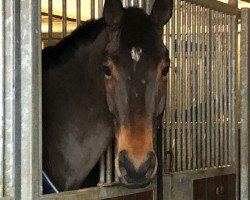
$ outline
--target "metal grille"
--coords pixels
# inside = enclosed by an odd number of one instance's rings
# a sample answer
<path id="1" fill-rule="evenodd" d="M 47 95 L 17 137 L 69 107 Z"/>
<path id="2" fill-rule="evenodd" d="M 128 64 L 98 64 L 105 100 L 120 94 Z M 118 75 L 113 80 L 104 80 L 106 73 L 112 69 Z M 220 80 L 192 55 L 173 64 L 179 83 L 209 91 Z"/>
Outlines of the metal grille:
<path id="1" fill-rule="evenodd" d="M 165 117 L 163 124 L 165 136 L 165 172 L 176 172 L 188 170 L 203 169 L 213 167 L 218 167 L 231 165 L 234 161 L 235 144 L 235 89 L 236 85 L 235 66 L 236 19 L 235 16 L 227 14 L 185 1 L 176 0 L 175 3 L 174 15 L 166 28 L 166 43 L 169 48 L 171 57 L 171 68 L 168 79 L 168 96 L 166 104 Z"/>

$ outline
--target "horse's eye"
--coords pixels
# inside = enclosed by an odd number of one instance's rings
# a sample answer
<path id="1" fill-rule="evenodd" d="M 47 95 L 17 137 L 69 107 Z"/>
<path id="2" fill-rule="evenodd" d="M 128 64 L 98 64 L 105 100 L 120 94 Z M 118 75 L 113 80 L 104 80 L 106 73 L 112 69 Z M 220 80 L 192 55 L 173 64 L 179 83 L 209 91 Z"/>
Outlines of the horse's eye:
<path id="1" fill-rule="evenodd" d="M 105 75 L 105 76 L 110 77 L 111 77 L 111 69 L 107 66 L 103 66 L 103 71 Z"/>
<path id="2" fill-rule="evenodd" d="M 164 67 L 162 70 L 162 74 L 161 72 L 162 77 L 166 77 L 169 71 L 169 67 Z"/>

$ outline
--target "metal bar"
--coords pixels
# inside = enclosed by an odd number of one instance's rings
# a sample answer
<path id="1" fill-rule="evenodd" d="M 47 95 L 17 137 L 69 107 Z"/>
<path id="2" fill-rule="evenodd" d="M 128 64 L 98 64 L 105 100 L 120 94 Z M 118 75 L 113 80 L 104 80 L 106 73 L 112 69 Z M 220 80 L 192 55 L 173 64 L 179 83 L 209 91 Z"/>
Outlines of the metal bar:
<path id="1" fill-rule="evenodd" d="M 196 10 L 196 6 L 194 5 L 192 5 L 192 44 L 192 58 L 193 61 L 192 66 L 192 118 L 193 128 L 192 126 L 193 132 L 192 136 L 193 144 L 193 169 L 196 169 L 197 167 L 197 149 L 196 147 L 197 143 L 196 132 L 197 134 L 196 127 L 196 23 L 197 25 L 196 20 L 197 15 Z"/>
<path id="2" fill-rule="evenodd" d="M 168 98 L 166 100 L 166 106 L 164 114 L 164 116 L 165 122 L 164 120 L 163 125 L 165 132 L 164 137 L 165 147 L 163 153 L 164 165 L 165 173 L 171 171 L 170 167 L 171 163 L 171 158 L 167 157 L 169 155 L 165 152 L 171 151 L 171 135 L 170 130 L 171 132 L 170 125 L 172 113 L 171 104 L 171 92 L 172 94 L 171 87 L 172 82 L 171 75 L 172 71 L 171 68 L 167 79 L 167 94 Z M 171 54 L 170 43 L 170 39 L 172 40 L 172 38 L 170 38 L 170 25 L 173 22 L 171 21 L 169 22 L 168 23 L 166 27 L 165 25 L 166 37 L 166 45 L 167 47 L 170 51 L 170 56 Z"/>
<path id="3" fill-rule="evenodd" d="M 218 122 L 219 108 L 219 90 L 218 81 L 219 83 L 218 71 L 219 67 L 220 67 L 218 62 L 219 58 L 218 45 L 218 36 L 219 38 L 218 31 L 219 22 L 219 18 L 218 16 L 219 14 L 216 10 L 215 15 L 215 31 L 216 41 L 215 48 L 216 46 L 215 53 L 215 165 L 218 166 L 219 166 L 219 126 Z"/>
<path id="4" fill-rule="evenodd" d="M 203 0 L 186 0 L 184 1 L 189 2 L 196 5 L 199 5 L 203 7 L 210 8 L 212 10 L 213 10 L 229 14 L 234 15 L 240 15 L 240 10 L 234 6 L 214 0 L 205 1 Z"/>
<path id="5" fill-rule="evenodd" d="M 171 66 L 170 70 L 171 78 L 171 117 L 171 134 L 170 138 L 171 142 L 171 147 L 174 158 L 173 159 L 173 166 L 175 168 L 170 170 L 176 170 L 176 145 L 175 126 L 175 115 L 176 111 L 175 90 L 176 85 L 175 82 L 175 72 L 176 68 L 175 61 L 175 24 L 176 12 L 175 10 L 176 6 L 174 2 L 173 7 L 173 15 L 171 19 L 171 50 L 170 48 L 171 56 Z"/>
<path id="6" fill-rule="evenodd" d="M 150 186 L 143 188 L 138 189 L 134 189 L 126 188 L 121 186 L 103 187 L 95 187 L 84 189 L 83 189 L 76 191 L 70 191 L 64 192 L 57 194 L 44 195 L 39 199 L 44 200 L 90 200 L 105 199 L 121 197 L 134 194 L 148 192 L 153 190 L 154 189 L 154 185 L 150 185 Z"/>
<path id="7" fill-rule="evenodd" d="M 187 3 L 187 127 L 187 151 L 187 169 L 190 170 L 192 166 L 192 148 L 191 129 L 191 95 L 189 91 L 191 88 L 191 27 L 191 4 L 189 3 Z"/>
<path id="8" fill-rule="evenodd" d="M 228 64 L 229 62 L 228 71 L 229 81 L 228 85 L 229 97 L 228 95 L 229 117 L 229 151 L 229 162 L 231 165 L 232 161 L 232 153 L 233 155 L 232 146 L 232 136 L 233 138 L 231 126 L 232 122 L 232 106 L 231 108 L 232 100 L 231 96 L 232 86 L 231 78 L 232 76 L 232 44 L 233 38 L 232 33 L 233 29 L 232 22 L 232 18 L 230 15 L 229 30 L 229 51 Z"/>
<path id="9" fill-rule="evenodd" d="M 128 1 L 130 0 L 122 0 L 123 5 L 124 7 L 128 7 Z"/>
<path id="10" fill-rule="evenodd" d="M 211 122 L 211 106 L 210 108 L 211 102 L 211 69 L 212 65 L 211 58 L 211 45 L 210 41 L 212 42 L 211 36 L 212 36 L 211 14 L 211 10 L 207 8 L 206 25 L 206 67 L 207 71 L 206 69 L 207 76 L 206 79 L 207 80 L 206 85 L 207 86 L 206 93 L 206 100 L 207 108 L 206 106 L 207 112 L 207 117 L 206 115 L 207 121 L 206 133 L 207 137 L 207 167 L 210 167 L 211 165 Z"/>
<path id="11" fill-rule="evenodd" d="M 3 116 L 4 116 L 4 75 L 5 57 L 5 13 L 4 15 L 5 8 L 4 1 L 1 1 L 0 4 L 0 50 L 0 115 Z M 0 197 L 3 197 L 4 193 L 4 119 L 5 118 L 1 117 L 0 122 Z"/>
<path id="12" fill-rule="evenodd" d="M 201 109 L 202 105 L 201 96 L 201 84 L 202 80 L 201 75 L 201 67 L 202 63 L 201 56 L 201 7 L 199 6 L 197 6 L 197 50 L 196 54 L 197 58 L 197 63 L 196 67 L 197 73 L 197 141 L 198 139 L 197 148 L 198 167 L 199 170 L 202 166 L 202 146 L 203 140 L 202 142 L 201 120 Z"/>
<path id="13" fill-rule="evenodd" d="M 106 183 L 108 184 L 112 183 L 112 167 L 113 169 L 112 164 L 112 145 L 110 145 L 107 150 L 106 155 Z"/>
<path id="14" fill-rule="evenodd" d="M 186 91 L 187 87 L 186 72 L 186 2 L 184 1 L 182 1 L 182 63 L 181 61 L 182 69 L 182 73 L 181 71 L 182 79 L 182 97 L 181 95 L 182 103 L 182 170 L 186 170 L 187 166 L 187 132 L 185 127 L 186 123 L 187 106 L 186 103 L 187 100 L 186 95 L 187 97 Z"/>
<path id="15" fill-rule="evenodd" d="M 145 0 L 139 0 L 138 5 L 139 7 L 145 9 Z"/>
<path id="16" fill-rule="evenodd" d="M 181 67 L 180 62 L 181 46 L 181 40 L 180 42 L 181 36 L 180 29 L 181 23 L 180 25 L 181 19 L 181 11 L 180 13 L 181 8 L 180 4 L 180 0 L 177 0 L 177 41 L 177 82 L 177 108 L 176 106 L 177 114 L 177 141 L 176 139 L 177 147 L 177 171 L 181 171 L 181 156 L 182 152 L 181 143 L 181 118 L 182 120 L 181 113 L 181 96 L 182 98 L 181 89 Z"/>
<path id="17" fill-rule="evenodd" d="M 225 165 L 226 155 L 227 150 L 226 145 L 225 137 L 226 135 L 226 131 L 225 127 L 226 121 L 225 101 L 225 93 L 226 83 L 225 85 L 226 79 L 225 73 L 226 65 L 225 59 L 226 47 L 226 27 L 225 14 L 222 14 L 222 66 L 221 64 L 222 72 L 222 76 L 221 74 L 222 79 L 221 94 L 221 107 L 222 113 L 221 120 L 222 138 L 223 143 L 222 152 L 222 165 Z"/>
<path id="18" fill-rule="evenodd" d="M 13 16 L 13 1 L 0 1 L 3 2 L 4 10 L 3 15 L 4 13 L 4 40 L 5 44 L 4 55 L 4 87 L 4 116 L 3 114 L 4 120 L 4 141 L 3 147 L 4 147 L 3 151 L 4 155 L 3 161 L 3 169 L 4 167 L 3 176 L 3 196 L 9 196 L 14 198 L 15 194 L 14 190 L 15 186 L 14 181 L 14 145 L 13 147 L 14 142 L 14 138 L 13 131 L 14 127 L 13 125 L 12 116 L 14 112 L 13 106 L 14 102 L 13 100 L 14 88 L 13 89 L 14 81 L 13 83 L 14 77 L 14 62 L 13 64 L 14 56 L 14 44 L 13 33 L 14 35 L 13 26 L 14 28 L 13 21 L 14 21 Z M 9 21 L 11 23 L 6 23 Z"/>
<path id="19" fill-rule="evenodd" d="M 100 162 L 99 166 L 100 164 L 99 177 L 99 181 L 98 185 L 103 185 L 105 182 L 105 154 L 104 153 L 101 157 Z"/>
<path id="20" fill-rule="evenodd" d="M 52 45 L 53 35 L 53 7 L 52 0 L 48 0 L 48 44 L 49 46 Z"/>
<path id="21" fill-rule="evenodd" d="M 249 150 L 250 146 L 249 141 L 250 119 L 250 89 L 249 91 L 250 85 L 250 70 L 249 72 L 250 61 L 250 9 L 244 8 L 241 12 L 241 47 L 240 45 L 241 53 L 240 57 L 241 63 L 241 77 L 240 75 L 241 81 L 241 122 L 240 153 L 240 158 L 241 162 L 240 169 L 240 178 L 241 182 L 240 187 L 240 199 L 250 199 L 250 184 L 249 165 L 250 167 Z"/>
<path id="22" fill-rule="evenodd" d="M 103 0 L 98 0 L 98 18 L 102 17 L 103 11 Z"/>
<path id="23" fill-rule="evenodd" d="M 91 0 L 91 19 L 95 19 L 95 0 Z"/>
<path id="24" fill-rule="evenodd" d="M 62 37 L 65 37 L 67 33 L 67 0 L 63 0 L 62 3 L 63 7 L 62 8 L 62 27 L 63 25 L 62 30 L 63 30 L 62 33 Z"/>
<path id="25" fill-rule="evenodd" d="M 205 111 L 206 113 L 205 106 L 205 84 L 205 9 L 203 6 L 201 9 L 201 32 L 202 30 L 201 37 L 201 44 L 202 50 L 201 48 L 202 59 L 201 57 L 202 65 L 200 66 L 201 68 L 201 107 L 201 114 L 202 122 L 201 126 L 202 130 L 202 168 L 205 168 L 206 164 L 206 146 L 207 140 L 205 130 L 206 121 L 205 120 Z"/>
<path id="26" fill-rule="evenodd" d="M 214 16 L 214 12 L 216 11 L 210 10 L 211 16 L 211 29 L 210 27 L 211 33 L 210 39 L 211 43 L 211 99 L 210 97 L 211 105 L 211 149 L 211 166 L 215 166 L 215 125 L 214 121 L 215 117 L 214 114 L 215 106 L 214 102 L 215 90 L 215 83 L 214 85 L 215 79 L 214 75 L 215 67 L 215 45 L 216 41 L 215 34 L 215 25 L 214 20 L 215 22 Z"/>
<path id="27" fill-rule="evenodd" d="M 228 52 L 228 48 L 230 48 L 228 42 L 228 35 L 229 29 L 228 31 L 229 21 L 228 15 L 225 15 L 225 36 L 224 34 L 225 39 L 225 43 L 224 60 L 223 58 L 224 66 L 224 87 L 224 100 L 223 98 L 224 106 L 224 132 L 225 156 L 225 165 L 229 164 L 228 163 L 228 119 L 228 111 L 227 102 L 228 92 L 227 88 L 228 84 L 227 85 L 228 81 L 227 71 L 228 67 L 227 60 Z"/>
<path id="28" fill-rule="evenodd" d="M 197 74 L 197 96 L 197 142 L 197 153 L 198 169 L 201 168 L 202 164 L 202 145 L 201 120 L 201 66 L 200 43 L 201 45 L 200 37 L 201 33 L 199 32 L 201 31 L 200 28 L 201 25 L 200 20 L 200 13 L 201 7 L 199 6 L 197 6 L 197 19 L 196 17 L 197 23 L 197 52 L 196 56 L 197 60 L 196 66 Z"/>
<path id="29" fill-rule="evenodd" d="M 222 50 L 223 52 L 222 45 L 222 39 L 223 41 L 222 34 L 222 13 L 219 13 L 218 20 L 218 59 L 218 92 L 219 102 L 218 100 L 219 108 L 219 114 L 218 118 L 219 126 L 219 133 L 218 137 L 219 141 L 219 164 L 220 166 L 223 165 L 223 124 L 222 120 L 223 116 L 223 104 L 222 100 L 223 96 L 222 90 L 223 92 L 222 78 L 221 80 L 222 74 L 222 67 L 223 69 L 222 62 Z"/>
<path id="30" fill-rule="evenodd" d="M 24 0 L 20 2 L 20 28 L 21 26 L 20 33 L 27 33 L 22 35 L 22 38 L 20 42 L 20 52 L 22 53 L 21 57 L 20 76 L 20 99 L 15 99 L 20 102 L 21 108 L 15 108 L 16 112 L 20 112 L 21 120 L 20 128 L 21 148 L 21 162 L 16 164 L 22 165 L 21 170 L 21 200 L 32 200 L 37 199 L 41 195 L 42 177 L 41 143 L 42 139 L 41 134 L 42 119 L 41 104 L 41 61 L 40 57 L 41 53 L 41 32 L 40 28 L 41 24 L 40 19 L 41 5 L 39 0 L 37 1 Z M 18 116 L 16 116 L 14 120 L 15 121 Z"/>
<path id="31" fill-rule="evenodd" d="M 76 9 L 77 11 L 76 16 L 77 20 L 77 24 L 78 26 L 81 22 L 81 0 L 76 0 Z"/>
<path id="32" fill-rule="evenodd" d="M 232 20 L 233 30 L 232 32 L 233 36 L 232 51 L 233 49 L 232 60 L 232 107 L 231 105 L 232 111 L 232 128 L 233 138 L 232 136 L 233 142 L 233 149 L 232 147 L 233 154 L 233 158 L 236 174 L 236 200 L 238 200 L 239 192 L 239 160 L 238 158 L 239 154 L 239 150 L 238 143 L 239 145 L 238 136 L 238 117 L 237 113 L 238 109 L 235 108 L 239 105 L 236 97 L 237 95 L 237 68 L 238 48 L 237 49 L 238 33 L 238 17 L 236 16 L 232 16 Z"/>

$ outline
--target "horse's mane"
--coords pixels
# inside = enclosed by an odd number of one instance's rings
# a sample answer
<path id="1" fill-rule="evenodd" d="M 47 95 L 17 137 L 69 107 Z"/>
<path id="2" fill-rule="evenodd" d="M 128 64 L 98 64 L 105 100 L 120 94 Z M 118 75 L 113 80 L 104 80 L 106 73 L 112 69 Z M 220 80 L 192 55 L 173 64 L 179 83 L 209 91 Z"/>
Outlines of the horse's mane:
<path id="1" fill-rule="evenodd" d="M 106 25 L 104 20 L 105 19 L 101 18 L 98 20 L 91 20 L 84 22 L 81 23 L 71 34 L 65 37 L 55 45 L 53 46 L 46 47 L 46 48 L 42 50 L 42 55 L 43 69 L 46 68 L 54 67 L 61 64 L 66 62 L 74 55 L 76 50 L 82 45 L 86 46 L 89 44 L 93 43 L 102 30 L 104 29 Z"/>

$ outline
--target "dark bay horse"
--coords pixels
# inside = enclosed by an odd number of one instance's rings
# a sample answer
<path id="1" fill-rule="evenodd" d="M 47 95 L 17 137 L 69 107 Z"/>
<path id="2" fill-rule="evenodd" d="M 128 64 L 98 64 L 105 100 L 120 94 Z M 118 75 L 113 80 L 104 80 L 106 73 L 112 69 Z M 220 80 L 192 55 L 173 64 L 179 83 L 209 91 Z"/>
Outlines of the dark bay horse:
<path id="1" fill-rule="evenodd" d="M 120 0 L 106 0 L 103 13 L 103 18 L 80 25 L 74 32 L 54 46 L 45 48 L 42 53 L 43 79 L 43 169 L 60 191 L 79 189 L 83 181 L 103 153 L 115 135 L 117 143 L 116 149 L 117 155 L 115 162 L 116 172 L 122 184 L 129 187 L 142 187 L 148 184 L 155 174 L 157 169 L 157 161 L 153 143 L 157 126 L 161 121 L 166 99 L 166 78 L 169 68 L 169 53 L 162 41 L 162 35 L 163 27 L 171 17 L 173 4 L 172 0 L 156 0 L 151 11 L 151 15 L 147 15 L 142 9 L 136 8 L 124 9 Z"/>

